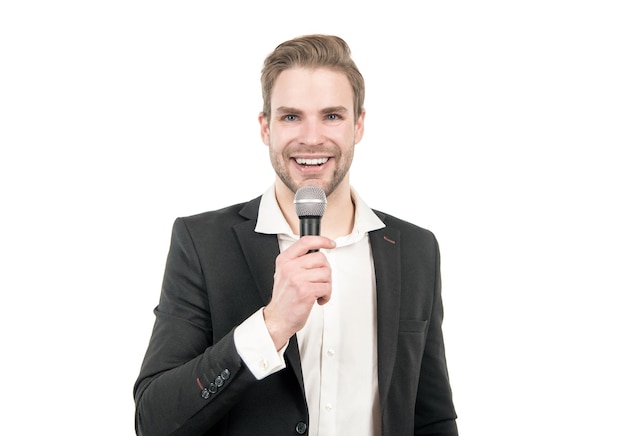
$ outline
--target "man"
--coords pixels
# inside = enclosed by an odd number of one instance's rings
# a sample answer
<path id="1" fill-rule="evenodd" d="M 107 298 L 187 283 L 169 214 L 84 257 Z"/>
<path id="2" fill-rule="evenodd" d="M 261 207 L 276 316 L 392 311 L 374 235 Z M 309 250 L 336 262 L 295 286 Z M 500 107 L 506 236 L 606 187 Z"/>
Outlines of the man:
<path id="1" fill-rule="evenodd" d="M 344 40 L 334 36 L 310 35 L 282 43 L 266 59 L 262 74 L 264 108 L 259 117 L 262 138 L 277 176 L 274 184 L 263 196 L 244 204 L 176 220 L 152 337 L 135 388 L 137 434 L 144 435 L 283 435 L 346 436 L 457 435 L 456 419 L 447 372 L 441 326 L 442 314 L 438 245 L 432 233 L 367 207 L 349 184 L 349 171 L 356 144 L 362 139 L 364 124 L 364 83 Z M 298 237 L 299 223 L 293 204 L 295 191 L 310 184 L 324 189 L 328 203 L 321 222 L 322 236 Z"/>

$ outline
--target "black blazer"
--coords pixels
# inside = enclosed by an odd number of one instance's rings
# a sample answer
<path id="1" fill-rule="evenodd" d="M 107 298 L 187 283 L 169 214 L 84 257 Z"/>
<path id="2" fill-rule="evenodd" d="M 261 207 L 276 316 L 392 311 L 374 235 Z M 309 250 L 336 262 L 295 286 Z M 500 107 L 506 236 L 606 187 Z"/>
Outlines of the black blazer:
<path id="1" fill-rule="evenodd" d="M 271 299 L 276 256 L 280 253 L 277 237 L 254 232 L 261 197 L 251 202 L 175 220 L 159 304 L 155 310 L 156 319 L 151 339 L 134 390 L 136 405 L 136 432 L 145 436 L 168 435 L 274 436 L 307 434 L 308 414 L 296 336 L 292 337 L 285 354 L 286 368 L 258 382 L 236 352 L 233 339 L 234 328 Z M 421 435 L 457 435 L 456 419 L 447 372 L 441 326 L 443 314 L 441 292 L 438 245 L 433 233 L 376 211 L 387 227 L 369 234 L 375 269 L 377 298 L 379 386 L 383 436 Z"/>

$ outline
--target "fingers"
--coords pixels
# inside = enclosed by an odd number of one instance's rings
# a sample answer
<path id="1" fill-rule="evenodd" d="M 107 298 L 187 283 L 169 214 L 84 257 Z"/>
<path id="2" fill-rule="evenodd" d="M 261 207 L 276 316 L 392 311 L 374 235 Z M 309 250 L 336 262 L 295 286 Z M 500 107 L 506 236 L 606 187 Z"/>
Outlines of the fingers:
<path id="1" fill-rule="evenodd" d="M 334 241 L 324 237 L 314 236 L 308 236 L 299 240 L 286 250 L 280 254 L 276 260 L 276 267 L 275 278 L 279 278 L 289 283 L 294 287 L 301 285 L 319 283 L 331 283 L 332 277 L 331 269 L 325 254 L 318 252 L 310 252 L 311 249 L 328 248 L 333 248 L 335 245 Z"/>
<path id="2" fill-rule="evenodd" d="M 305 276 L 300 278 L 311 282 L 322 281 L 314 278 L 316 272 L 320 274 L 324 273 L 330 275 L 330 267 L 327 258 L 323 253 L 317 252 L 313 253 L 309 253 L 298 258 L 290 260 L 289 268 L 288 271 L 314 274 Z"/>
<path id="3" fill-rule="evenodd" d="M 304 236 L 282 253 L 282 257 L 286 260 L 294 259 L 302 256 L 308 253 L 312 250 L 327 249 L 333 249 L 336 245 L 334 241 L 324 236 Z"/>
<path id="4" fill-rule="evenodd" d="M 303 327 L 315 302 L 322 305 L 330 301 L 332 290 L 332 271 L 325 254 L 321 252 L 310 252 L 310 250 L 331 249 L 335 247 L 335 242 L 323 236 L 308 236 L 300 239 L 276 258 L 276 269 L 274 275 L 274 284 L 272 292 L 272 298 L 264 310 L 265 322 L 277 348 L 283 345 L 286 340 Z"/>
<path id="5" fill-rule="evenodd" d="M 330 291 L 326 294 L 324 294 L 320 296 L 316 299 L 317 304 L 321 306 L 329 302 L 330 300 Z"/>
<path id="6" fill-rule="evenodd" d="M 289 289 L 289 293 L 294 297 L 310 303 L 314 303 L 318 297 L 329 296 L 332 286 L 332 272 L 325 255 L 318 252 L 303 255 L 298 258 L 287 261 L 283 260 L 279 263 L 277 258 L 277 266 L 275 274 L 275 291 L 279 292 L 283 289 Z"/>

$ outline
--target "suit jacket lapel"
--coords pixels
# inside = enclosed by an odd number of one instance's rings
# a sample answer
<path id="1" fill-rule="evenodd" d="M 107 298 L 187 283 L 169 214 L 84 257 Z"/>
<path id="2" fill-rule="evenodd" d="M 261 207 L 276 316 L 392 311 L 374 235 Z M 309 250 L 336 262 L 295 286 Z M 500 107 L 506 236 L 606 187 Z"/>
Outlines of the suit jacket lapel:
<path id="1" fill-rule="evenodd" d="M 238 238 L 248 266 L 255 280 L 263 305 L 267 305 L 271 299 L 273 286 L 273 279 L 275 268 L 275 260 L 280 252 L 277 235 L 263 234 L 255 232 L 260 201 L 260 197 L 244 205 L 239 214 L 248 220 L 235 224 L 233 228 Z M 289 365 L 293 368 L 303 393 L 304 385 L 296 334 L 291 338 L 285 353 L 285 358 Z"/>
<path id="2" fill-rule="evenodd" d="M 279 253 L 278 241 L 276 235 L 263 234 L 255 232 L 256 220 L 256 213 L 254 218 L 235 224 L 234 230 L 238 238 L 248 266 L 255 280 L 263 305 L 267 305 L 271 299 L 273 284 L 273 277 L 275 266 L 275 259 Z M 245 206 L 242 210 L 241 214 L 256 206 L 258 212 L 258 202 L 253 201 Z"/>
<path id="3" fill-rule="evenodd" d="M 397 229 L 386 227 L 369 234 L 372 249 L 376 280 L 378 332 L 377 336 L 378 346 L 378 369 L 379 391 L 381 406 L 381 411 L 385 408 L 397 351 L 397 342 L 399 327 L 399 318 L 401 283 L 400 233 Z M 384 216 L 379 215 L 384 221 Z"/>

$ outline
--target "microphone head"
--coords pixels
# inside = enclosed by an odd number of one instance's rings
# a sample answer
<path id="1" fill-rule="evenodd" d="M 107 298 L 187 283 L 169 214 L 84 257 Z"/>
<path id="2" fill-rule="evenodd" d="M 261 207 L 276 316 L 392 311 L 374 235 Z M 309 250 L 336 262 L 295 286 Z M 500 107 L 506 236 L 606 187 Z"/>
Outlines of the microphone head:
<path id="1" fill-rule="evenodd" d="M 304 217 L 322 217 L 325 211 L 327 202 L 325 193 L 324 193 L 323 189 L 317 186 L 305 186 L 298 189 L 295 195 L 294 203 L 297 215 L 301 218 Z"/>

